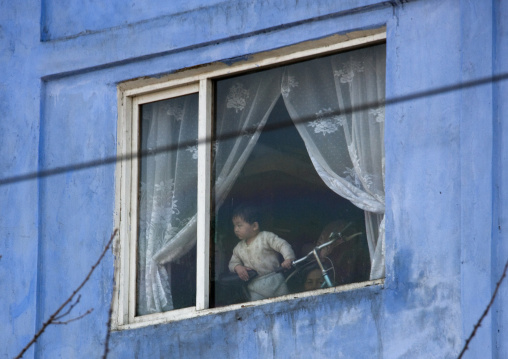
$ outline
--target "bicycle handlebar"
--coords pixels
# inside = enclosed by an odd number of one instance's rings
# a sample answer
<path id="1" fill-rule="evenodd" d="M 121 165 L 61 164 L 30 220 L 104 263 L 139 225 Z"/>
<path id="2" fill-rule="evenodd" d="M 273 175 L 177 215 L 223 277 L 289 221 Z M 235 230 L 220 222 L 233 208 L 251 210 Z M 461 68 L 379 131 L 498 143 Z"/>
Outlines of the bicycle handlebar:
<path id="1" fill-rule="evenodd" d="M 357 233 L 354 234 L 345 238 L 344 238 L 342 234 L 352 223 L 353 222 L 349 222 L 344 228 L 342 228 L 341 232 L 331 232 L 329 236 L 329 241 L 326 242 L 318 246 L 317 246 L 310 252 L 305 256 L 299 259 L 297 259 L 292 262 L 292 266 L 295 266 L 300 263 L 304 261 L 310 257 L 313 256 L 317 259 L 318 258 L 318 254 L 317 252 L 323 248 L 330 245 L 336 241 L 336 240 L 341 239 L 344 241 L 347 241 L 361 234 L 361 232 Z"/>
<path id="2" fill-rule="evenodd" d="M 301 262 L 305 261 L 307 259 L 311 256 L 313 256 L 317 255 L 317 251 L 329 245 L 330 245 L 338 239 L 342 239 L 342 235 L 341 232 L 336 233 L 332 232 L 329 237 L 329 241 L 322 244 L 316 247 L 310 252 L 305 256 L 292 262 L 292 265 L 295 266 Z M 347 228 L 349 225 L 345 227 Z"/>

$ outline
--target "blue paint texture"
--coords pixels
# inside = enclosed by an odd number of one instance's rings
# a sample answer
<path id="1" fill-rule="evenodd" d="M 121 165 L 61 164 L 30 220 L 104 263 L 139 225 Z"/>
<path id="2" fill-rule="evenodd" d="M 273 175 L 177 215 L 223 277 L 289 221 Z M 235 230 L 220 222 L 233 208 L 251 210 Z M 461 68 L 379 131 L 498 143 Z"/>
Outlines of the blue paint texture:
<path id="1" fill-rule="evenodd" d="M 256 53 L 337 34 L 386 26 L 387 38 L 386 95 L 391 98 L 508 72 L 508 5 L 506 1 L 448 0 L 270 0 L 248 1 L 223 0 L 161 1 L 24 0 L 0 2 L 0 173 L 0 179 L 116 155 L 117 84 L 135 78 L 156 76 L 214 62 L 232 64 Z M 393 104 L 386 108 L 385 146 L 386 158 L 386 277 L 383 285 L 252 307 L 170 323 L 112 333 L 109 358 L 455 358 L 491 297 L 508 256 L 508 80 Z M 115 193 L 115 166 L 109 165 L 0 186 L 0 358 L 13 358 L 68 295 L 79 284 L 101 252 L 113 228 Z M 67 325 L 50 327 L 23 357 L 28 358 L 101 358 L 113 286 L 114 258 L 110 252 L 83 291 L 77 315 L 93 307 L 93 314 Z M 475 337 L 465 358 L 508 358 L 508 282 L 504 283 L 490 312 Z"/>

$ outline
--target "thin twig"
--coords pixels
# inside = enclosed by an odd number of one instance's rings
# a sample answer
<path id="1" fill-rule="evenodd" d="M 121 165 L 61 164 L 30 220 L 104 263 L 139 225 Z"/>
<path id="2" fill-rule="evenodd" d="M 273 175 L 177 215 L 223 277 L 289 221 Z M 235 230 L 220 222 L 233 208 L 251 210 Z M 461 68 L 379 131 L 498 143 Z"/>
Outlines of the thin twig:
<path id="1" fill-rule="evenodd" d="M 113 312 L 113 307 L 114 297 L 116 290 L 116 282 L 114 276 L 113 277 L 113 287 L 108 316 L 107 328 L 107 332 L 104 345 L 104 351 L 102 359 L 107 359 L 107 358 L 109 351 L 109 343 L 111 331 L 111 324 Z M 113 246 L 115 252 L 115 247 L 117 251 L 118 246 Z M 114 252 L 115 256 L 118 254 Z"/>
<path id="2" fill-rule="evenodd" d="M 68 315 L 69 315 L 73 308 L 80 302 L 81 296 L 82 295 L 78 295 L 78 296 L 75 302 L 71 304 L 68 310 L 64 313 L 54 318 L 54 320 L 59 320 Z"/>
<path id="3" fill-rule="evenodd" d="M 107 332 L 105 340 L 103 357 L 101 358 L 106 359 L 108 359 L 107 358 L 109 351 L 109 343 L 111 331 L 111 320 L 113 308 L 111 304 L 109 311 L 109 318 L 107 324 Z"/>
<path id="4" fill-rule="evenodd" d="M 111 236 L 110 240 L 109 240 L 100 256 L 96 262 L 91 268 L 88 274 L 81 284 L 77 287 L 69 297 L 49 318 L 42 326 L 32 339 L 21 351 L 14 359 L 18 359 L 22 357 L 27 350 L 33 345 L 46 329 L 49 325 L 54 324 L 55 318 L 57 318 L 62 310 L 71 302 L 76 295 L 89 280 L 92 274 L 97 267 L 105 256 L 113 241 L 119 229 L 115 229 Z"/>
<path id="5" fill-rule="evenodd" d="M 506 276 L 508 268 L 508 260 L 507 260 L 501 277 L 497 283 L 493 294 L 490 301 L 482 315 L 474 327 L 473 331 L 469 337 L 466 341 L 464 346 L 457 359 L 461 359 L 463 355 L 468 348 L 468 346 L 470 342 L 475 335 L 483 320 L 487 315 L 497 295 L 500 286 Z"/>
<path id="6" fill-rule="evenodd" d="M 70 319 L 66 321 L 53 321 L 52 324 L 57 325 L 65 325 L 71 322 L 81 319 L 87 315 L 93 312 L 94 309 L 92 308 L 91 307 L 88 311 L 83 314 L 75 318 Z"/>

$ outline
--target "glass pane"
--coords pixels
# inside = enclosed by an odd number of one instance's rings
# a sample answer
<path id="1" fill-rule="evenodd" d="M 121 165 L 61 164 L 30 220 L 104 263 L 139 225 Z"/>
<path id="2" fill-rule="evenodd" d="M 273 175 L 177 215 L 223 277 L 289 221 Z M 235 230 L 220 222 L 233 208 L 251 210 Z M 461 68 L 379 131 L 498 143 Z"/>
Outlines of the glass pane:
<path id="1" fill-rule="evenodd" d="M 141 315 L 194 306 L 196 291 L 196 252 L 195 248 L 196 230 L 195 222 L 197 199 L 197 139 L 198 117 L 198 94 L 192 94 L 148 104 L 141 106 L 140 133 L 140 148 L 143 155 L 140 160 L 137 281 L 137 297 L 136 314 Z"/>
<path id="2" fill-rule="evenodd" d="M 352 107 L 384 100 L 385 46 L 381 45 L 222 80 L 216 82 L 214 181 L 215 208 L 212 218 L 212 260 L 211 306 L 220 306 L 316 289 L 322 286 L 333 286 L 369 280 L 372 257 L 375 251 L 384 209 L 384 181 L 383 162 L 384 108 L 377 106 L 370 111 L 350 112 Z M 293 260 L 303 258 L 316 247 L 332 240 L 334 241 L 307 259 L 287 269 L 281 268 Z M 251 280 L 246 267 L 256 270 Z M 268 81 L 272 81 L 271 86 L 258 90 Z M 370 224 L 368 236 L 366 217 Z"/>

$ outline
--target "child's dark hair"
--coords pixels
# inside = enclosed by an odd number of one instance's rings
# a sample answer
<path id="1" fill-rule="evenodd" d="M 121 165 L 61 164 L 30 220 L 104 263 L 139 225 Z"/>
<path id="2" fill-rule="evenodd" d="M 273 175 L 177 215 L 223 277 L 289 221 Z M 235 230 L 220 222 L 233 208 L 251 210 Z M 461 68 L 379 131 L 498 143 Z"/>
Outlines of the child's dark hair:
<path id="1" fill-rule="evenodd" d="M 254 222 L 258 222 L 259 226 L 261 220 L 259 211 L 255 207 L 246 205 L 240 205 L 233 210 L 232 217 L 233 219 L 237 217 L 242 219 L 246 222 L 252 225 Z"/>

